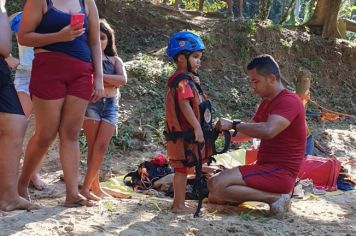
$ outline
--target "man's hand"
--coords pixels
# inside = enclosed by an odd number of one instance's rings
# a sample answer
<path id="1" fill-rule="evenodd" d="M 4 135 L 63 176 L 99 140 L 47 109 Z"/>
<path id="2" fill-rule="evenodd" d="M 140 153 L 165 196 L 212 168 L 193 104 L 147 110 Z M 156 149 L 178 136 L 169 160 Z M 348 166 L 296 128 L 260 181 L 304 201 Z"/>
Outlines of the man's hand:
<path id="1" fill-rule="evenodd" d="M 218 122 L 219 126 L 219 130 L 229 130 L 233 128 L 232 125 L 233 121 L 229 119 L 225 118 L 220 118 Z"/>

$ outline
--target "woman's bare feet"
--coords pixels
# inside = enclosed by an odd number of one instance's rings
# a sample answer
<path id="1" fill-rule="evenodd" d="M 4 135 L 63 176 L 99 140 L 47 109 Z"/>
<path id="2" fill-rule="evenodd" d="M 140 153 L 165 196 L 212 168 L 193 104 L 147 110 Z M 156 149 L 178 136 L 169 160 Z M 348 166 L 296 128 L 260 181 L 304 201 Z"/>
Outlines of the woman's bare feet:
<path id="1" fill-rule="evenodd" d="M 91 200 L 90 200 L 79 194 L 76 199 L 68 199 L 68 198 L 65 200 L 64 207 L 70 207 L 68 208 L 79 207 L 84 207 L 82 206 L 91 207 L 95 205 L 95 203 Z"/>
<path id="2" fill-rule="evenodd" d="M 132 196 L 125 194 L 124 194 L 120 192 L 105 188 L 100 190 L 106 195 L 106 196 L 116 198 L 123 199 L 127 199 L 132 198 Z"/>
<path id="3" fill-rule="evenodd" d="M 41 191 L 48 186 L 47 185 L 44 181 L 43 181 L 38 173 L 35 174 L 31 177 L 30 184 L 31 185 L 37 190 Z"/>
<path id="4" fill-rule="evenodd" d="M 27 201 L 31 201 L 31 200 L 28 190 L 28 186 L 21 186 L 20 182 L 18 185 L 18 190 L 19 196 L 27 200 Z"/>
<path id="5" fill-rule="evenodd" d="M 0 204 L 0 209 L 3 211 L 24 210 L 29 210 L 27 211 L 40 209 L 40 206 L 36 204 L 34 204 L 27 200 L 19 196 L 18 198 L 10 202 L 2 202 L 1 206 Z"/>
<path id="6" fill-rule="evenodd" d="M 104 198 L 109 198 L 113 197 L 105 190 L 105 191 L 101 188 L 97 188 L 99 189 L 92 189 L 92 192 L 97 196 L 103 199 Z"/>
<path id="7" fill-rule="evenodd" d="M 2 217 L 8 215 L 6 212 L 0 210 L 0 217 Z"/>
<path id="8" fill-rule="evenodd" d="M 100 201 L 102 198 L 92 192 L 93 191 L 88 190 L 84 190 L 83 187 L 80 191 L 80 194 L 86 198 L 90 200 L 96 201 Z"/>

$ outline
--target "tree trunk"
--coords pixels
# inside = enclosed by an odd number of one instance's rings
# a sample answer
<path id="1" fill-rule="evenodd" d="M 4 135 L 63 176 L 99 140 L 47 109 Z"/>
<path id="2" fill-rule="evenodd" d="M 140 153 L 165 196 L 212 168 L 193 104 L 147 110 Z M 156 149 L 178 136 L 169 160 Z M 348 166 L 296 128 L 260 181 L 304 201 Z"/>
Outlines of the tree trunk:
<path id="1" fill-rule="evenodd" d="M 281 17 L 280 24 L 284 23 L 287 19 L 289 15 L 291 15 L 292 8 L 294 12 L 294 9 L 296 4 L 296 0 L 291 0 L 291 1 L 287 9 L 285 10 L 287 11 L 283 11 L 284 13 Z M 294 22 L 295 24 L 295 20 L 294 18 Z M 295 18 L 295 15 L 294 16 Z"/>
<path id="2" fill-rule="evenodd" d="M 305 108 L 306 108 L 309 98 L 310 100 L 310 95 L 311 77 L 311 72 L 308 70 L 304 69 L 300 69 L 297 76 L 297 80 L 295 81 L 296 89 L 296 94 L 300 97 Z"/>
<path id="3" fill-rule="evenodd" d="M 259 0 L 259 19 L 264 20 L 266 20 L 268 18 L 271 8 L 273 4 L 273 0 Z"/>
<path id="4" fill-rule="evenodd" d="M 199 11 L 203 11 L 204 0 L 199 0 L 199 4 L 198 9 Z"/>
<path id="5" fill-rule="evenodd" d="M 317 3 L 314 13 L 311 19 L 307 24 L 307 25 L 312 26 L 318 26 L 322 27 L 322 37 L 335 40 L 334 39 L 342 37 L 338 29 L 337 18 L 341 3 L 341 0 L 318 0 Z"/>

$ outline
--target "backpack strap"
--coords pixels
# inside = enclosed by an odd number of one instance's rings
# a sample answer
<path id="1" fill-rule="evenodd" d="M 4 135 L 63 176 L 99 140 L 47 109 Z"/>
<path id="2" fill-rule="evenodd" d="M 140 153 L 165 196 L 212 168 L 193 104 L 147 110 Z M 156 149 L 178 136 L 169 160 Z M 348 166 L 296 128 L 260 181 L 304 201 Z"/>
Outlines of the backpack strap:
<path id="1" fill-rule="evenodd" d="M 186 73 L 181 73 L 177 75 L 173 78 L 173 80 L 167 85 L 171 88 L 178 88 L 179 83 L 183 80 L 187 80 L 192 81 L 192 76 L 190 74 Z"/>
<path id="2" fill-rule="evenodd" d="M 130 172 L 124 176 L 123 181 L 126 186 L 134 187 L 133 186 L 133 178 L 137 178 L 139 177 L 137 173 L 137 171 L 132 171 L 134 172 Z M 127 178 L 130 177 L 131 179 L 131 181 L 125 180 Z"/>
<path id="3" fill-rule="evenodd" d="M 190 81 L 189 85 L 192 87 L 193 85 L 197 89 L 200 95 L 203 95 L 204 93 L 200 85 L 194 82 L 192 77 L 193 76 L 187 73 L 181 73 L 179 74 L 173 78 L 173 80 L 169 85 L 170 88 L 177 88 L 180 81 L 186 79 Z"/>

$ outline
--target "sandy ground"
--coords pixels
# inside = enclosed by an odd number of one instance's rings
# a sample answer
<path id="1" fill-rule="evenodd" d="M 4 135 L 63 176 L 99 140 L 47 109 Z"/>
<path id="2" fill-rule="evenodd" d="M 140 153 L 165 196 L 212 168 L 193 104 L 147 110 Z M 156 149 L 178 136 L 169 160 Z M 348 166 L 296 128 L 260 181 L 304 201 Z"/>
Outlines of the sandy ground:
<path id="1" fill-rule="evenodd" d="M 65 208 L 61 205 L 64 200 L 64 184 L 58 179 L 62 171 L 47 167 L 44 172 L 43 177 L 49 185 L 47 189 L 42 192 L 31 190 L 31 196 L 35 203 L 40 203 L 44 207 L 39 210 L 29 212 L 23 211 L 15 211 L 0 219 L 0 235 L 128 235 L 154 235 L 356 235 L 356 191 L 343 193 L 337 192 L 323 196 L 301 200 L 294 199 L 291 210 L 283 221 L 268 217 L 268 208 L 266 204 L 255 203 L 240 207 L 205 204 L 200 218 L 195 218 L 191 215 L 174 215 L 168 210 L 172 199 L 141 196 L 135 196 L 131 199 L 111 200 L 104 200 L 91 208 Z M 321 135 L 325 135 L 331 153 L 336 153 L 341 156 L 347 156 L 356 161 L 356 152 L 355 148 L 356 132 L 353 126 L 347 126 L 341 129 L 327 128 Z M 45 163 L 45 167 L 52 165 L 57 161 L 57 146 L 54 145 L 48 155 L 50 156 Z M 347 161 L 346 165 L 351 171 L 355 178 L 356 170 L 355 162 Z M 131 155 L 137 160 L 147 157 L 147 153 Z M 130 155 L 125 161 L 125 165 L 133 162 Z M 192 205 L 197 204 L 192 201 Z"/>

